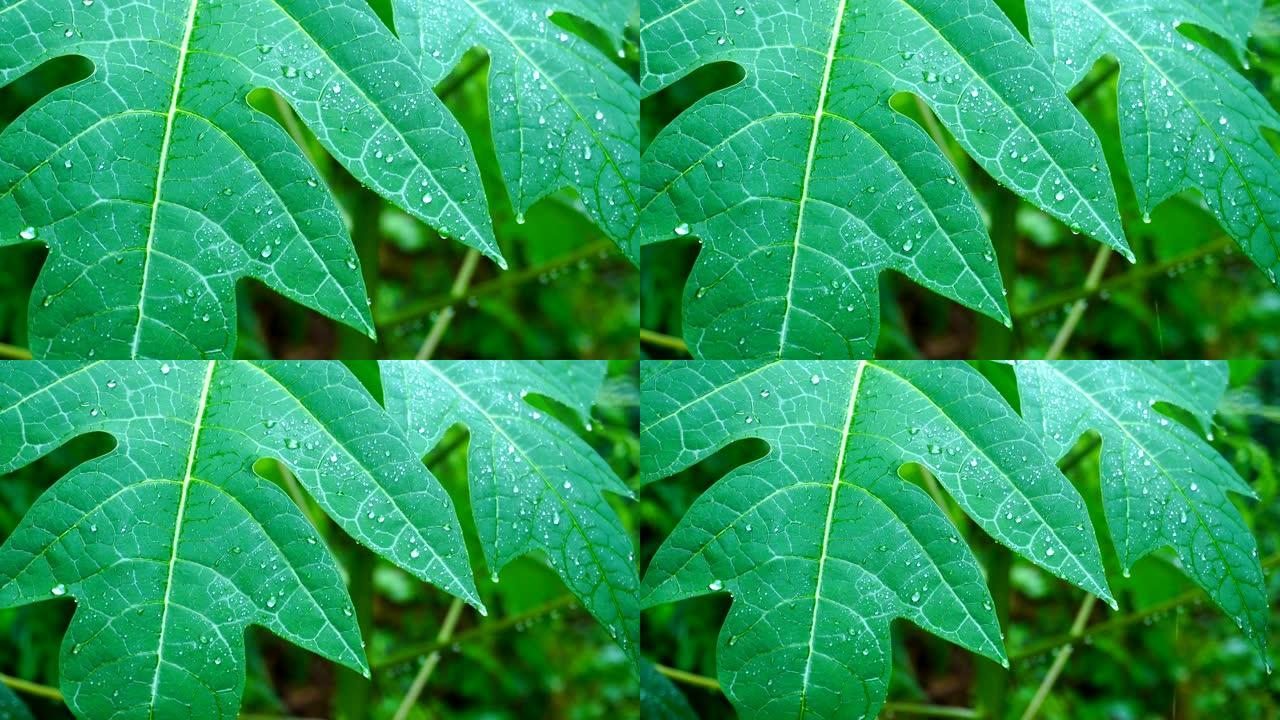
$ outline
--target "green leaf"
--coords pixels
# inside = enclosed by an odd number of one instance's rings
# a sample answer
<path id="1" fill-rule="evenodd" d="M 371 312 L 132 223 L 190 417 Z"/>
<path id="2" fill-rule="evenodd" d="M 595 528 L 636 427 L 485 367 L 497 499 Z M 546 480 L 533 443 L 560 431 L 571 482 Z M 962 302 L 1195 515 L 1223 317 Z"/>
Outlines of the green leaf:
<path id="1" fill-rule="evenodd" d="M 1202 425 L 1209 426 L 1226 387 L 1228 370 L 1225 363 L 1143 362 L 1033 362 L 1016 364 L 1024 417 L 1038 430 L 1053 457 L 1062 457 L 1083 433 L 1092 430 L 1102 435 L 1101 476 L 1104 510 L 1119 559 L 1127 572 L 1138 560 L 1162 547 L 1172 548 L 1185 572 L 1226 612 L 1265 655 L 1268 626 L 1268 601 L 1255 539 L 1227 493 L 1257 497 L 1229 463 L 1197 432 L 1155 410 L 1155 403 L 1167 403 L 1191 412 Z"/>
<path id="2" fill-rule="evenodd" d="M 494 140 L 500 163 L 518 218 L 540 199 L 566 186 L 577 191 L 588 213 L 634 262 L 638 262 L 639 246 L 633 231 L 638 213 L 635 185 L 639 176 L 639 87 L 624 70 L 590 43 L 550 21 L 554 12 L 574 13 L 619 37 L 635 5 L 619 0 L 596 4 L 578 0 L 558 0 L 536 7 L 517 0 L 394 0 L 397 27 L 430 84 L 442 80 L 470 47 L 482 46 L 490 55 L 489 93 Z"/>
<path id="3" fill-rule="evenodd" d="M 666 676 L 662 675 L 650 661 L 641 658 L 640 665 L 640 688 L 641 716 L 649 720 L 697 720 L 697 716 L 685 697 Z"/>
<path id="4" fill-rule="evenodd" d="M 959 174 L 925 130 L 889 106 L 896 92 L 918 95 L 988 173 L 1046 211 L 1129 256 L 1099 138 L 1056 85 L 1050 69 L 990 0 L 878 0 L 874 2 L 766 0 L 747 4 L 738 0 L 645 0 L 642 42 L 646 48 L 643 90 L 654 92 L 713 62 L 736 63 L 747 73 L 740 83 L 704 98 L 664 129 L 644 154 L 643 243 L 690 235 L 705 243 L 685 292 L 685 337 L 696 357 L 867 357 L 873 355 L 879 331 L 878 275 L 894 270 L 938 293 L 1008 323 L 1009 316 L 997 263 L 981 217 Z"/>
<path id="5" fill-rule="evenodd" d="M 0 684 L 0 720 L 33 720 L 33 716 L 25 705 L 8 686 Z"/>
<path id="6" fill-rule="evenodd" d="M 0 367 L 0 473 L 23 467 L 77 436 L 105 432 L 118 443 L 111 452 L 86 462 L 53 484 L 35 503 L 0 549 L 0 608 L 73 597 L 78 606 L 61 649 L 61 685 L 69 707 L 81 718 L 237 717 L 244 684 L 244 631 L 255 624 L 319 655 L 368 673 L 359 631 L 339 569 L 317 533 L 285 493 L 253 472 L 257 460 L 273 457 L 288 467 L 326 513 L 355 539 L 420 578 L 479 606 L 457 517 L 447 494 L 413 453 L 396 424 L 341 365 L 328 363 L 103 362 L 79 366 L 63 363 L 8 363 Z"/>
<path id="7" fill-rule="evenodd" d="M 235 284 L 250 277 L 308 307 L 372 335 L 373 329 L 360 269 L 344 220 L 318 173 L 279 125 L 246 102 L 250 90 L 267 87 L 285 99 L 328 151 L 362 182 L 434 227 L 499 260 L 478 171 L 466 135 L 416 71 L 416 64 L 363 0 L 139 0 L 127 3 L 77 0 L 15 0 L 0 10 L 0 87 L 53 58 L 82 54 L 96 65 L 90 78 L 50 93 L 0 134 L 0 247 L 34 241 L 50 247 L 50 257 L 35 287 L 30 313 L 33 352 L 39 357 L 229 357 L 236 344 Z"/>
<path id="8" fill-rule="evenodd" d="M 669 364 L 648 372 L 643 380 L 644 478 L 651 481 L 679 472 L 738 439 L 759 438 L 770 445 L 768 456 L 730 472 L 699 498 L 656 553 L 645 575 L 642 601 L 645 607 L 724 590 L 735 597 L 717 647 L 720 681 L 728 697 L 746 717 L 873 717 L 884 702 L 890 671 L 890 622 L 901 617 L 943 638 L 991 658 L 1005 661 L 1001 630 L 979 565 L 955 528 L 928 493 L 899 476 L 902 465 L 915 462 L 931 471 L 963 510 L 992 537 L 1058 576 L 1110 601 L 1097 543 L 1083 501 L 1040 446 L 1038 438 L 982 376 L 962 363 L 782 362 L 767 365 L 711 362 Z"/>
<path id="9" fill-rule="evenodd" d="M 543 396 L 566 405 L 586 424 L 604 376 L 605 364 L 588 362 L 382 362 L 381 366 L 387 411 L 403 424 L 417 454 L 426 455 L 452 425 L 463 424 L 471 434 L 468 458 L 471 501 L 486 561 L 495 583 L 502 568 L 512 560 L 535 551 L 542 554 L 589 611 L 632 658 L 638 657 L 637 571 L 633 545 L 624 527 L 604 496 L 605 491 L 631 498 L 631 492 L 597 453 L 571 429 L 525 400 L 529 395 Z"/>
<path id="10" fill-rule="evenodd" d="M 1123 149 L 1140 208 L 1148 214 L 1168 198 L 1184 190 L 1197 190 L 1226 231 L 1275 284 L 1280 263 L 1280 164 L 1262 130 L 1280 130 L 1280 117 L 1256 88 L 1213 51 L 1190 40 L 1178 28 L 1181 23 L 1200 26 L 1227 39 L 1242 56 L 1250 29 L 1258 16 L 1261 0 L 1031 0 L 1027 3 L 1032 39 L 1053 66 L 1055 78 L 1063 89 L 1076 85 L 1100 57 L 1110 55 L 1122 66 L 1119 88 L 1119 115 Z"/>

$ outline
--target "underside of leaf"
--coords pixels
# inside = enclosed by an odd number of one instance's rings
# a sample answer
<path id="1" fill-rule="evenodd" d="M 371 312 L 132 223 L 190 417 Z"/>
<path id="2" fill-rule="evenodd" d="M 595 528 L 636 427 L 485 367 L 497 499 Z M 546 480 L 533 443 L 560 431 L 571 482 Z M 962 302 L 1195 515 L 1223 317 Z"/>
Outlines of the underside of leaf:
<path id="1" fill-rule="evenodd" d="M 1017 364 L 1017 372 L 1024 416 L 1040 433 L 1050 454 L 1061 458 L 1084 432 L 1095 430 L 1102 436 L 1101 478 L 1105 513 L 1117 553 L 1126 572 L 1140 559 L 1162 547 L 1172 547 L 1183 570 L 1235 621 L 1246 635 L 1265 655 L 1268 627 L 1268 598 L 1254 537 L 1227 493 L 1256 497 L 1249 486 L 1203 436 L 1157 411 L 1156 403 L 1170 403 L 1192 412 L 1207 425 L 1227 385 L 1227 366 L 1216 363 L 1071 362 Z"/>

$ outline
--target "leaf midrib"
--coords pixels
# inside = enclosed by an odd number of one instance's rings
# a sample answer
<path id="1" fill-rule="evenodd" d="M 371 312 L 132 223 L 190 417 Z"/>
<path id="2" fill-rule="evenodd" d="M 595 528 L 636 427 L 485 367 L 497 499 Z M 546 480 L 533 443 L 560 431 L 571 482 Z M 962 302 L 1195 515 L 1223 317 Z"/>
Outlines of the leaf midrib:
<path id="1" fill-rule="evenodd" d="M 847 0 L 839 0 L 836 11 L 824 67 L 805 166 L 805 170 L 797 212 L 797 222 L 792 245 L 792 255 L 787 284 L 786 306 L 779 338 L 779 357 L 785 356 L 792 312 L 794 307 L 794 295 L 803 230 L 818 142 L 825 113 L 831 78 L 835 64 L 836 52 L 846 16 Z M 858 373 L 860 379 L 862 369 L 860 365 Z"/>
<path id="2" fill-rule="evenodd" d="M 160 631 L 157 646 L 156 666 L 154 670 L 149 701 L 149 717 L 154 718 L 164 652 L 166 635 L 174 581 L 174 570 L 177 563 L 180 540 L 185 517 L 186 504 L 191 483 L 202 427 L 205 417 L 216 362 L 210 360 L 206 365 L 206 369 L 193 423 L 192 434 L 180 494 L 176 517 L 160 621 Z M 193 9 L 198 0 L 192 0 Z"/>
<path id="3" fill-rule="evenodd" d="M 182 41 L 178 49 L 178 58 L 160 151 L 153 200 L 151 207 L 144 253 L 141 284 L 139 294 L 138 317 L 131 346 L 131 356 L 138 357 L 146 311 L 146 307 L 152 255 L 158 218 L 174 125 L 177 116 L 178 104 L 191 43 L 199 0 L 190 0 Z"/>
<path id="4" fill-rule="evenodd" d="M 808 708 L 808 692 L 815 652 L 816 634 L 826 562 L 829 554 L 829 543 L 839 489 L 842 484 L 841 480 L 847 448 L 854 417 L 854 413 L 866 364 L 866 361 L 860 361 L 854 375 L 840 445 L 838 450 L 825 522 L 823 539 L 820 552 L 818 570 L 805 667 L 802 678 L 799 719 L 803 720 Z M 845 0 L 841 0 L 842 8 Z"/>

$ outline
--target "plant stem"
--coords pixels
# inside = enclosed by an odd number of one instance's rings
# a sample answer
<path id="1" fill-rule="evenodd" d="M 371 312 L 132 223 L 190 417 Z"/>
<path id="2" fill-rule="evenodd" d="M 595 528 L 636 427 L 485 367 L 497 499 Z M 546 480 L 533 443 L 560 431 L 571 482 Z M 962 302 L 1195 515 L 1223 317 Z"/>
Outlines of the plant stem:
<path id="1" fill-rule="evenodd" d="M 1101 444 L 1101 440 L 1100 436 L 1094 436 L 1089 438 L 1085 444 L 1081 446 L 1074 452 L 1070 454 L 1060 463 L 1059 468 L 1064 474 L 1073 468 L 1094 452 Z"/>
<path id="2" fill-rule="evenodd" d="M 428 360 L 434 355 L 444 335 L 456 314 L 455 307 L 451 305 L 441 311 L 437 317 L 416 356 L 416 360 Z M 450 298 L 455 301 L 460 300 L 466 293 L 469 287 L 480 258 L 480 252 L 475 249 L 469 249 L 457 274 L 450 291 Z"/>
<path id="3" fill-rule="evenodd" d="M 1074 650 L 1074 641 L 1081 637 L 1097 600 L 1096 596 L 1088 594 L 1082 603 L 1070 630 L 1070 636 L 1072 641 L 1062 647 L 1027 708 L 1021 717 L 1021 720 L 1033 720 L 1064 668 Z"/>
<path id="4" fill-rule="evenodd" d="M 278 93 L 270 92 L 277 112 L 280 116 L 286 130 L 318 172 L 326 166 L 322 158 L 315 157 L 311 151 L 307 136 L 292 109 L 284 99 Z"/>
<path id="5" fill-rule="evenodd" d="M 968 718 L 975 719 L 985 717 L 981 712 L 973 709 L 904 702 L 888 702 L 883 705 L 883 712 L 887 714 L 897 713 L 927 717 L 950 718 Z M 659 673 L 675 681 L 720 692 L 722 689 L 718 681 L 712 678 L 658 664 L 653 665 Z"/>
<path id="6" fill-rule="evenodd" d="M 478 72 L 488 64 L 488 56 L 480 55 L 473 58 L 468 66 L 460 70 L 457 70 L 437 86 L 435 94 L 443 100 L 447 100 Z"/>
<path id="7" fill-rule="evenodd" d="M 62 693 L 56 688 L 24 680 L 0 673 L 0 683 L 14 690 L 31 695 L 42 697 L 60 702 L 64 701 Z"/>
<path id="8" fill-rule="evenodd" d="M 1013 593 L 1011 576 L 1013 560 L 1013 553 L 1000 544 L 985 539 L 980 542 L 985 552 L 988 580 L 995 613 L 1002 632 L 1008 630 L 1011 598 Z M 977 658 L 975 666 L 975 690 L 978 708 L 991 718 L 1007 718 L 1010 675 L 1007 667 L 987 658 Z"/>
<path id="9" fill-rule="evenodd" d="M 29 695 L 46 698 L 58 702 L 65 702 L 64 697 L 60 691 L 56 688 L 24 680 L 0 673 L 0 683 L 16 691 Z M 282 716 L 243 713 L 239 716 L 239 720 L 311 720 L 313 719 L 290 716 Z"/>
<path id="10" fill-rule="evenodd" d="M 576 599 L 571 595 L 565 595 L 519 614 L 507 617 L 499 621 L 484 624 L 457 635 L 448 642 L 430 642 L 407 645 L 391 652 L 379 659 L 371 661 L 371 667 L 376 670 L 409 661 L 417 657 L 437 651 L 454 644 L 463 644 L 494 635 L 504 630 L 572 605 Z"/>
<path id="11" fill-rule="evenodd" d="M 1046 355 L 1045 360 L 1055 360 L 1060 358 L 1083 316 L 1088 306 L 1088 300 L 1082 298 L 1076 302 Z M 1098 289 L 1112 254 L 1112 249 L 1107 246 L 1102 246 L 1095 257 L 1094 261 L 1083 286 L 1086 295 L 1091 294 Z"/>
<path id="12" fill-rule="evenodd" d="M 353 552 L 348 563 L 350 596 L 352 600 L 355 615 L 362 637 L 369 637 L 372 628 L 374 599 L 373 576 L 376 561 L 372 552 L 360 546 L 353 546 Z M 370 678 L 349 668 L 340 668 L 337 672 L 335 687 L 335 720 L 364 720 L 370 716 L 372 688 Z"/>
<path id="13" fill-rule="evenodd" d="M 1196 588 L 1165 601 L 1120 617 L 1110 619 L 1092 626 L 1078 636 L 1067 634 L 1045 640 L 1010 653 L 1010 662 L 1016 662 L 1058 648 L 1068 643 L 1137 623 L 1151 616 L 1170 611 L 1205 598 L 1206 594 L 1202 589 Z M 1265 569 L 1280 565 L 1280 553 L 1269 557 L 1262 562 L 1261 566 Z"/>
<path id="14" fill-rule="evenodd" d="M 1122 275 L 1117 276 L 1099 284 L 1097 288 L 1091 291 L 1079 289 L 1056 294 L 1014 312 L 1015 320 L 1020 320 L 1055 311 L 1065 305 L 1103 293 L 1129 286 L 1187 265 L 1201 259 L 1230 249 L 1234 243 L 1229 237 L 1221 237 L 1209 243 L 1184 254 L 1158 263 L 1141 266 Z"/>
<path id="15" fill-rule="evenodd" d="M 393 717 L 393 720 L 405 720 L 413 707 L 417 702 L 425 686 L 438 664 L 441 656 L 440 650 L 435 650 L 427 657 Z M 436 638 L 436 644 L 447 643 L 452 637 L 463 607 L 462 599 L 455 598 L 451 604 Z"/>
<path id="16" fill-rule="evenodd" d="M 7 344 L 0 343 L 0 358 L 18 360 L 27 360 L 32 359 L 32 353 L 27 349 Z"/>
<path id="17" fill-rule="evenodd" d="M 495 294 L 504 290 L 517 287 L 529 281 L 537 279 L 543 275 L 608 251 L 616 247 L 612 242 L 607 240 L 594 242 L 575 251 L 533 267 L 519 271 L 508 271 L 498 278 L 478 285 L 467 294 L 468 297 L 476 298 Z M 407 323 L 454 306 L 463 300 L 448 294 L 403 308 L 378 319 L 376 323 L 380 328 L 386 328 Z"/>
<path id="18" fill-rule="evenodd" d="M 690 354 L 687 344 L 682 339 L 645 329 L 640 329 L 640 338 L 641 342 L 651 345 L 679 352 L 687 355 Z"/>

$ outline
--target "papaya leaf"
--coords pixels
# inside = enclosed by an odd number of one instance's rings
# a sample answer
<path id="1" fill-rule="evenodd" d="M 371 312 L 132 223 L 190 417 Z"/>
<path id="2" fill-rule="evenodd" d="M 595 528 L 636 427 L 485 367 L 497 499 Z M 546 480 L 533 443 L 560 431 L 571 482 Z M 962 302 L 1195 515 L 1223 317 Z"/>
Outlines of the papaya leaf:
<path id="1" fill-rule="evenodd" d="M 696 0 L 644 0 L 644 92 L 654 92 L 713 62 L 735 63 L 746 71 L 742 82 L 703 98 L 663 130 L 645 152 L 641 222 L 643 244 L 688 235 L 704 244 L 685 291 L 684 334 L 696 358 L 853 358 L 873 355 L 880 328 L 878 276 L 888 269 L 1005 323 L 1010 317 L 991 242 L 977 207 L 955 167 L 920 126 L 891 107 L 890 98 L 903 91 L 920 97 L 961 145 L 991 176 L 1065 223 L 1132 257 L 1122 232 L 1115 195 L 1097 135 L 1056 84 L 1051 69 L 990 0 L 802 0 Z"/>
<path id="2" fill-rule="evenodd" d="M 534 203 L 564 186 L 576 190 L 589 214 L 634 262 L 638 262 L 638 244 L 633 232 L 638 212 L 635 186 L 639 176 L 639 87 L 626 72 L 591 44 L 550 20 L 556 12 L 573 13 L 619 38 L 635 4 L 617 0 L 601 3 L 560 0 L 536 7 L 518 0 L 394 0 L 397 27 L 430 84 L 442 80 L 470 47 L 481 46 L 490 54 L 489 97 L 494 139 L 500 165 L 519 220 Z"/>
<path id="3" fill-rule="evenodd" d="M 1055 457 L 1064 456 L 1083 433 L 1092 430 L 1102 435 L 1101 478 L 1104 510 L 1118 556 L 1126 573 L 1138 560 L 1162 547 L 1172 547 L 1184 572 L 1222 608 L 1265 655 L 1268 626 L 1268 598 L 1255 539 L 1227 493 L 1256 497 L 1251 488 L 1201 434 L 1159 412 L 1154 405 L 1165 402 L 1191 413 L 1203 427 L 1209 427 L 1228 384 L 1226 363 L 1194 362 L 1029 362 L 1016 365 L 1024 418 L 1039 432 L 1048 451 Z"/>
<path id="4" fill-rule="evenodd" d="M 998 661 L 1006 661 L 1000 627 L 979 564 L 946 514 L 924 489 L 903 479 L 901 466 L 915 462 L 929 471 L 966 514 L 995 539 L 1050 572 L 1110 601 L 1100 554 L 1084 502 L 1042 448 L 1036 435 L 981 375 L 965 364 L 777 361 L 769 364 L 710 361 L 648 368 L 643 381 L 643 477 L 651 482 L 688 468 L 733 441 L 757 437 L 771 447 L 766 457 L 733 470 L 697 499 L 651 560 L 641 588 L 644 607 L 722 591 L 735 597 L 718 644 L 719 679 L 727 696 L 745 717 L 873 718 L 884 702 L 891 666 L 889 624 L 901 617 L 938 636 Z"/>
<path id="5" fill-rule="evenodd" d="M 1254 85 L 1212 50 L 1192 41 L 1179 30 L 1180 24 L 1198 25 L 1226 39 L 1241 57 L 1262 3 L 1256 0 L 1028 0 L 1028 16 L 1033 41 L 1052 65 L 1057 83 L 1065 89 L 1077 84 L 1101 56 L 1113 56 L 1120 64 L 1119 115 L 1122 146 L 1140 208 L 1148 214 L 1168 198 L 1184 190 L 1198 190 L 1211 213 L 1274 284 L 1280 265 L 1280 161 L 1262 130 L 1280 130 L 1280 117 Z"/>
<path id="6" fill-rule="evenodd" d="M 100 431 L 115 438 L 115 449 L 78 466 L 43 493 L 0 549 L 0 608 L 73 597 L 78 605 L 61 650 L 61 687 L 69 708 L 80 718 L 237 718 L 245 680 L 244 633 L 249 625 L 258 625 L 308 650 L 367 674 L 359 627 L 339 570 L 315 529 L 283 490 L 254 473 L 256 461 L 272 457 L 287 466 L 325 512 L 352 537 L 411 573 L 479 607 L 458 519 L 446 492 L 412 452 L 398 426 L 343 366 L 330 363 L 189 362 L 7 363 L 0 367 L 0 473 L 23 467 L 75 437 Z"/>
<path id="7" fill-rule="evenodd" d="M 230 357 L 236 344 L 235 284 L 249 277 L 308 307 L 372 335 L 373 327 L 360 268 L 344 220 L 318 172 L 282 127 L 247 104 L 249 91 L 267 87 L 288 103 L 328 151 L 361 181 L 428 224 L 499 260 L 476 162 L 465 133 L 417 72 L 417 64 L 363 0 L 139 0 L 127 3 L 77 0 L 13 0 L 0 9 L 0 87 L 53 58 L 80 54 L 95 64 L 92 76 L 46 96 L 0 134 L 0 246 L 42 242 L 51 252 L 33 293 L 30 311 L 31 346 L 36 357 L 101 358 L 133 357 L 178 358 Z"/>
<path id="8" fill-rule="evenodd" d="M 423 456 L 438 444 L 448 427 L 462 423 L 470 433 L 468 464 L 471 501 L 487 565 L 495 582 L 502 568 L 513 559 L 534 552 L 542 553 L 569 588 L 631 658 L 638 658 L 639 613 L 637 603 L 637 570 L 632 540 L 605 497 L 606 491 L 631 498 L 631 493 L 604 460 L 570 428 L 526 401 L 529 395 L 545 396 L 568 407 L 586 424 L 603 380 L 606 364 L 591 362 L 385 362 L 381 365 L 387 411 L 402 423 L 415 450 Z"/>

